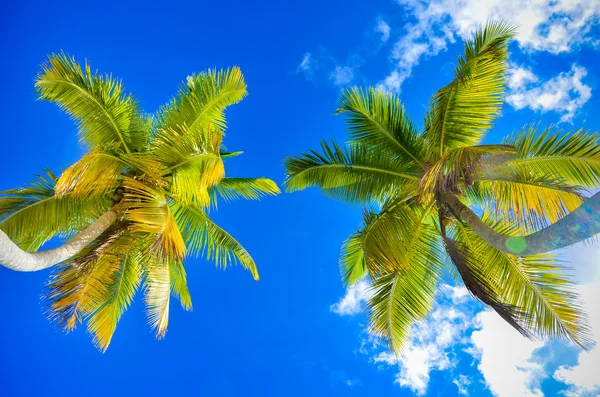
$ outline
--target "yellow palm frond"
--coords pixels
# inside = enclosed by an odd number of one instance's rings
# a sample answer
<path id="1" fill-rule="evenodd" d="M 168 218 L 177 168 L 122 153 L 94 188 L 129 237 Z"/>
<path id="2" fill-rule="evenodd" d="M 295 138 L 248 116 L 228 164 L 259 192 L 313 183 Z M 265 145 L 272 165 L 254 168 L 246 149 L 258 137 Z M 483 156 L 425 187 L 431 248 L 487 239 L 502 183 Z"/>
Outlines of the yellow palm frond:
<path id="1" fill-rule="evenodd" d="M 68 194 L 74 197 L 87 197 L 113 193 L 119 185 L 119 179 L 123 170 L 127 167 L 127 163 L 116 155 L 112 155 L 100 150 L 95 150 L 83 156 L 79 161 L 78 161 L 63 172 L 57 182 L 55 191 L 58 196 L 62 196 Z"/>

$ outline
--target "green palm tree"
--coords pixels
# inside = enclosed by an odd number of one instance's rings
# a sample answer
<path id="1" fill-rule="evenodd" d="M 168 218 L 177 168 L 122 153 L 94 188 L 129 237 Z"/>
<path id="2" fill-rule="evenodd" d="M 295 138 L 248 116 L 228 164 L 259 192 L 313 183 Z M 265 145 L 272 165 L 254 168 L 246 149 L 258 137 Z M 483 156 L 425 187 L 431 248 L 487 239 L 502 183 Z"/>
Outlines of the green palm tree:
<path id="1" fill-rule="evenodd" d="M 143 288 L 149 321 L 159 338 L 164 336 L 167 328 L 171 295 L 177 296 L 186 311 L 192 307 L 183 262 L 187 255 L 203 256 L 222 268 L 238 263 L 249 270 L 255 279 L 259 278 L 255 263 L 247 251 L 230 235 L 213 222 L 208 214 L 210 208 L 216 208 L 217 199 L 254 199 L 280 193 L 275 183 L 265 178 L 225 178 L 223 159 L 241 154 L 226 151 L 222 144 L 226 124 L 224 112 L 227 107 L 242 100 L 247 93 L 242 73 L 238 68 L 204 72 L 188 77 L 175 98 L 153 115 L 144 115 L 133 97 L 125 93 L 122 83 L 110 76 L 93 73 L 88 63 L 83 68 L 67 55 L 52 55 L 37 78 L 36 87 L 40 98 L 56 103 L 77 122 L 80 138 L 90 151 L 58 177 L 49 170 L 29 186 L 3 192 L 0 198 L 0 264 L 17 271 L 34 271 L 60 264 L 49 282 L 46 297 L 49 317 L 66 330 L 72 330 L 84 319 L 97 347 L 103 351 L 108 347 L 118 321 L 139 288 Z M 72 237 L 59 248 L 36 252 L 46 241 L 56 237 Z"/>
<path id="2" fill-rule="evenodd" d="M 316 185 L 328 196 L 348 202 L 366 204 L 363 227 L 346 240 L 342 248 L 340 264 L 343 281 L 349 286 L 366 276 L 370 276 L 372 297 L 368 302 L 371 331 L 386 339 L 394 351 L 400 352 L 413 323 L 426 317 L 432 308 L 436 292 L 445 269 L 464 284 L 473 295 L 496 311 L 515 328 L 528 337 L 564 337 L 586 347 L 590 345 L 589 331 L 572 285 L 553 255 L 543 253 L 558 246 L 535 246 L 538 235 L 550 236 L 598 205 L 598 194 L 587 203 L 583 190 L 600 188 L 600 155 L 599 136 L 582 130 L 567 133 L 551 128 L 540 131 L 532 125 L 506 138 L 501 144 L 480 144 L 500 112 L 504 101 L 507 47 L 515 29 L 503 23 L 490 23 L 466 43 L 464 56 L 460 57 L 452 81 L 434 94 L 422 131 L 418 131 L 407 115 L 398 96 L 375 89 L 352 88 L 343 92 L 337 113 L 347 115 L 350 139 L 345 148 L 335 143 L 321 143 L 321 151 L 312 151 L 286 159 L 286 190 L 292 193 Z M 591 236 L 595 226 L 583 231 L 575 240 Z M 534 247 L 527 251 L 526 243 Z"/>

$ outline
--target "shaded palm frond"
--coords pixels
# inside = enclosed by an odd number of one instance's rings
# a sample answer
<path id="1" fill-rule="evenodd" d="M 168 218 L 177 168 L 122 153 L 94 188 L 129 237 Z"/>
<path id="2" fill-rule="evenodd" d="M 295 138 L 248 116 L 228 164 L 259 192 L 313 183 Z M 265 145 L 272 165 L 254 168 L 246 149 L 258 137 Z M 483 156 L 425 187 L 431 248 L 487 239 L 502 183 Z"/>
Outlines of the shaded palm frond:
<path id="1" fill-rule="evenodd" d="M 459 60 L 459 64 L 455 71 L 455 78 L 451 83 L 436 92 L 431 101 L 431 106 L 425 122 L 426 130 L 425 136 L 428 146 L 428 159 L 435 159 L 441 157 L 445 150 L 454 148 L 474 145 L 478 143 L 500 113 L 504 99 L 508 41 L 514 34 L 514 28 L 504 23 L 490 23 L 476 33 L 473 40 L 466 42 L 464 55 Z"/>
<path id="2" fill-rule="evenodd" d="M 70 260 L 58 266 L 47 285 L 47 290 L 44 296 L 49 319 L 68 331 L 73 330 L 77 324 L 82 322 L 83 317 L 89 316 L 104 303 L 113 280 L 113 276 L 123 261 L 123 257 L 133 250 L 132 240 L 127 237 L 127 226 L 119 223 L 114 225 L 101 235 L 92 243 Z"/>
<path id="3" fill-rule="evenodd" d="M 334 142 L 330 145 L 322 141 L 321 145 L 322 154 L 314 150 L 285 160 L 287 175 L 285 185 L 288 192 L 299 191 L 311 186 L 321 187 L 328 196 L 350 202 L 368 202 L 372 200 L 381 201 L 396 194 L 397 191 L 408 187 L 417 188 L 419 178 L 413 174 L 413 169 L 407 166 L 403 166 L 386 154 L 368 149 L 362 145 L 354 145 L 344 150 Z"/>
<path id="4" fill-rule="evenodd" d="M 455 192 L 462 188 L 469 187 L 482 172 L 482 163 L 485 163 L 487 158 L 513 153 L 515 149 L 508 145 L 495 145 L 480 145 L 456 148 L 447 151 L 437 160 L 428 165 L 424 174 L 421 179 L 419 189 L 422 196 L 431 195 L 435 193 L 442 194 L 449 191 Z"/>
<path id="5" fill-rule="evenodd" d="M 589 348 L 591 344 L 588 327 L 575 291 L 562 266 L 556 263 L 554 256 L 550 254 L 533 255 L 525 257 L 520 257 L 499 251 L 489 245 L 470 229 L 456 223 L 456 239 L 467 248 L 467 258 L 469 270 L 478 276 L 479 280 L 485 280 L 492 289 L 493 296 L 510 311 L 517 324 L 517 329 L 529 337 L 557 337 L 569 339 L 585 348 Z M 516 235 L 523 232 L 522 228 L 492 216 L 487 210 L 483 215 L 482 220 L 501 233 Z"/>
<path id="6" fill-rule="evenodd" d="M 77 122 L 81 139 L 89 146 L 93 148 L 113 149 L 117 151 L 129 153 L 133 151 L 141 151 L 147 144 L 148 131 L 135 99 L 130 95 L 126 94 L 122 83 L 108 75 L 100 75 L 91 71 L 90 65 L 86 62 L 83 68 L 72 58 L 63 53 L 50 55 L 47 63 L 42 66 L 43 70 L 37 77 L 36 88 L 41 99 L 57 103 L 59 107 L 73 117 Z"/>
<path id="7" fill-rule="evenodd" d="M 125 215 L 126 219 L 131 222 L 131 227 L 133 231 L 152 234 L 158 237 L 150 250 L 163 260 L 180 260 L 184 258 L 186 252 L 185 243 L 164 194 L 158 186 L 154 186 L 150 183 L 140 181 L 126 177 L 123 182 L 125 193 L 121 204 L 127 208 Z"/>

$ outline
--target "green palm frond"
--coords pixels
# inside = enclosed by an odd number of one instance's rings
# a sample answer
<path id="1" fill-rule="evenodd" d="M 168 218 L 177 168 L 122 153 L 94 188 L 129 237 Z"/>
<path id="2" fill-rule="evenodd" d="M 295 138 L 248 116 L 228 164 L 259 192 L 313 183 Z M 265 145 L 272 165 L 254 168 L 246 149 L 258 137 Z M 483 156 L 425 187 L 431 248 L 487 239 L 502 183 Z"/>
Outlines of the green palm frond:
<path id="1" fill-rule="evenodd" d="M 501 173 L 505 169 L 540 176 L 547 176 L 560 181 L 568 185 L 581 186 L 588 188 L 596 189 L 600 187 L 600 134 L 580 130 L 573 132 L 566 132 L 549 127 L 540 132 L 536 126 L 531 125 L 515 133 L 504 140 L 504 142 L 517 148 L 517 154 L 498 166 L 491 169 Z"/>
<path id="2" fill-rule="evenodd" d="M 187 283 L 187 279 L 185 269 L 181 261 L 173 261 L 169 263 L 169 268 L 172 294 L 176 296 L 179 299 L 183 309 L 187 311 L 192 311 L 192 301 L 190 293 L 188 289 Z"/>
<path id="3" fill-rule="evenodd" d="M 57 103 L 59 107 L 73 117 L 77 122 L 81 139 L 90 147 L 95 148 L 112 149 L 123 152 L 141 151 L 146 146 L 148 133 L 136 101 L 131 95 L 127 95 L 121 82 L 108 75 L 102 76 L 97 73 L 92 73 L 90 65 L 86 62 L 83 68 L 72 58 L 63 53 L 49 56 L 47 64 L 43 65 L 43 72 L 38 75 L 36 82 L 36 88 L 41 99 Z"/>
<path id="4" fill-rule="evenodd" d="M 507 49 L 509 40 L 514 34 L 514 27 L 503 23 L 491 23 L 475 34 L 474 40 L 466 43 L 464 56 L 459 59 L 459 64 L 455 71 L 455 77 L 452 82 L 435 93 L 431 101 L 431 107 L 426 119 L 426 138 L 429 149 L 428 159 L 438 159 L 446 149 L 475 145 L 480 142 L 483 135 L 490 127 L 499 114 L 504 101 L 505 84 L 504 83 L 507 65 Z"/>
<path id="5" fill-rule="evenodd" d="M 362 234 L 359 232 L 355 232 L 345 240 L 342 246 L 340 258 L 340 270 L 342 277 L 343 283 L 347 286 L 354 284 L 365 277 L 369 273 L 362 246 Z"/>
<path id="6" fill-rule="evenodd" d="M 123 314 L 130 305 L 136 292 L 139 288 L 143 271 L 136 254 L 130 254 L 122 258 L 118 257 L 121 261 L 119 265 L 113 270 L 102 304 L 90 317 L 87 326 L 88 330 L 93 336 L 94 343 L 99 350 L 106 351 L 110 343 L 118 322 Z"/>
<path id="7" fill-rule="evenodd" d="M 189 252 L 194 255 L 202 255 L 207 259 L 216 263 L 216 265 L 224 269 L 228 266 L 238 264 L 249 270 L 252 274 L 255 280 L 259 279 L 258 271 L 255 262 L 243 246 L 224 230 L 214 223 L 210 217 L 200 208 L 175 202 L 171 202 L 170 207 L 179 230 L 180 230 Z"/>
<path id="8" fill-rule="evenodd" d="M 253 200 L 258 200 L 264 196 L 280 194 L 280 190 L 275 182 L 267 178 L 229 178 L 225 177 L 215 186 L 210 189 L 209 193 L 211 196 L 211 202 L 216 202 L 217 195 L 227 201 L 233 200 L 241 198 Z"/>
<path id="9" fill-rule="evenodd" d="M 577 295 L 562 266 L 556 263 L 554 256 L 550 254 L 534 255 L 522 257 L 501 252 L 490 246 L 466 226 L 456 224 L 456 237 L 469 251 L 469 268 L 488 281 L 499 301 L 512 311 L 519 324 L 533 336 L 544 337 L 557 337 L 569 339 L 584 347 L 589 347 L 591 342 L 589 334 Z M 500 232 L 515 235 L 523 230 L 492 215 L 488 212 L 484 212 L 482 220 Z"/>
<path id="10" fill-rule="evenodd" d="M 437 289 L 442 273 L 442 251 L 439 236 L 436 232 L 435 228 L 421 217 L 421 222 L 416 224 L 410 242 L 405 245 L 407 250 L 406 255 L 407 264 L 402 269 L 376 278 L 373 284 L 373 297 L 369 300 L 370 324 L 370 329 L 372 333 L 384 338 L 389 344 L 391 349 L 398 354 L 402 352 L 409 335 L 411 326 L 415 323 L 424 319 L 432 309 Z"/>
<path id="11" fill-rule="evenodd" d="M 73 198 L 69 196 L 59 197 L 55 195 L 55 187 L 58 179 L 49 169 L 45 175 L 39 175 L 29 186 L 5 191 L 0 193 L 0 229 L 6 233 L 10 239 L 18 244 L 26 251 L 36 251 L 47 241 L 55 236 L 66 237 L 88 225 L 108 208 L 108 200 L 103 197 L 85 197 Z"/>
<path id="12" fill-rule="evenodd" d="M 391 196 L 398 190 L 411 186 L 417 190 L 419 178 L 412 174 L 412 169 L 406 165 L 402 165 L 384 153 L 367 149 L 364 145 L 354 145 L 344 150 L 334 142 L 330 145 L 322 141 L 321 146 L 322 154 L 314 150 L 296 157 L 286 158 L 285 163 L 287 174 L 285 185 L 288 192 L 299 191 L 311 186 L 318 186 L 330 197 L 342 199 L 349 202 L 368 202 L 372 200 L 382 201 Z"/>
<path id="13" fill-rule="evenodd" d="M 367 145 L 374 150 L 383 152 L 399 161 L 409 163 L 422 164 L 422 141 L 414 126 L 408 117 L 400 100 L 395 94 L 372 88 L 366 89 L 355 87 L 343 91 L 341 97 L 336 114 L 348 114 L 349 133 L 352 140 L 360 144 Z"/>
<path id="14" fill-rule="evenodd" d="M 173 130 L 176 135 L 183 136 L 187 135 L 200 136 L 205 132 L 208 125 L 213 125 L 222 130 L 226 127 L 224 113 L 226 107 L 239 102 L 247 95 L 247 88 L 241 71 L 238 67 L 218 71 L 212 70 L 187 77 L 187 83 L 182 84 L 178 94 L 170 103 L 159 110 L 156 120 L 157 136 L 166 131 Z"/>

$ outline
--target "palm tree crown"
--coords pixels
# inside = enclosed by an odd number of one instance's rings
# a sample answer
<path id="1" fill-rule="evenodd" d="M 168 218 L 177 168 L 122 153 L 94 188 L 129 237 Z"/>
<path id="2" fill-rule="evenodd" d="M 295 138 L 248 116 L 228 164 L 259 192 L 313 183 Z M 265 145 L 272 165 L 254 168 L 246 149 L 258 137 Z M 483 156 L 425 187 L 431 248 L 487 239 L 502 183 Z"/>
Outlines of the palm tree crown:
<path id="1" fill-rule="evenodd" d="M 67 55 L 51 55 L 35 83 L 40 98 L 56 103 L 77 122 L 81 140 L 90 151 L 58 177 L 49 171 L 27 187 L 4 192 L 0 198 L 0 229 L 23 250 L 35 251 L 54 236 L 68 237 L 86 228 L 105 213 L 109 220 L 99 236 L 59 266 L 51 278 L 45 295 L 49 317 L 66 330 L 72 330 L 84 319 L 97 347 L 103 351 L 108 347 L 118 321 L 140 287 L 144 290 L 149 321 L 159 338 L 164 336 L 167 328 L 171 295 L 176 296 L 187 311 L 192 307 L 183 261 L 189 255 L 201 255 L 223 268 L 235 264 L 243 265 L 258 280 L 258 271 L 249 253 L 230 235 L 213 222 L 208 214 L 220 198 L 227 200 L 239 198 L 254 199 L 280 192 L 275 183 L 265 178 L 226 178 L 223 160 L 241 153 L 226 151 L 222 144 L 226 124 L 224 112 L 225 108 L 242 100 L 247 92 L 242 72 L 237 68 L 219 71 L 209 71 L 189 76 L 174 99 L 153 115 L 144 114 L 133 97 L 125 93 L 122 83 L 110 76 L 93 73 L 87 62 L 83 68 Z"/>
<path id="2" fill-rule="evenodd" d="M 342 248 L 340 264 L 343 281 L 349 285 L 368 275 L 372 282 L 372 296 L 368 302 L 372 332 L 387 339 L 393 351 L 400 352 L 414 322 L 422 320 L 430 312 L 444 269 L 463 282 L 472 294 L 497 312 L 514 327 L 528 337 L 565 337 L 587 348 L 590 343 L 588 329 L 574 290 L 563 270 L 551 254 L 520 256 L 519 240 L 507 240 L 508 247 L 490 245 L 489 240 L 471 221 L 470 215 L 487 228 L 502 235 L 517 236 L 535 232 L 567 216 L 585 201 L 584 189 L 600 187 L 600 149 L 598 135 L 582 131 L 566 133 L 550 128 L 540 131 L 533 125 L 508 137 L 500 144 L 485 145 L 480 142 L 500 113 L 504 100 L 508 43 L 515 29 L 503 23 L 490 23 L 465 44 L 465 53 L 459 60 L 452 81 L 434 94 L 421 131 L 410 121 L 398 96 L 375 89 L 349 88 L 342 93 L 337 113 L 347 115 L 350 142 L 345 146 L 321 142 L 321 151 L 312 151 L 286 159 L 287 176 L 286 189 L 292 193 L 316 185 L 328 196 L 349 202 L 366 204 L 363 227 L 348 238 Z"/>

